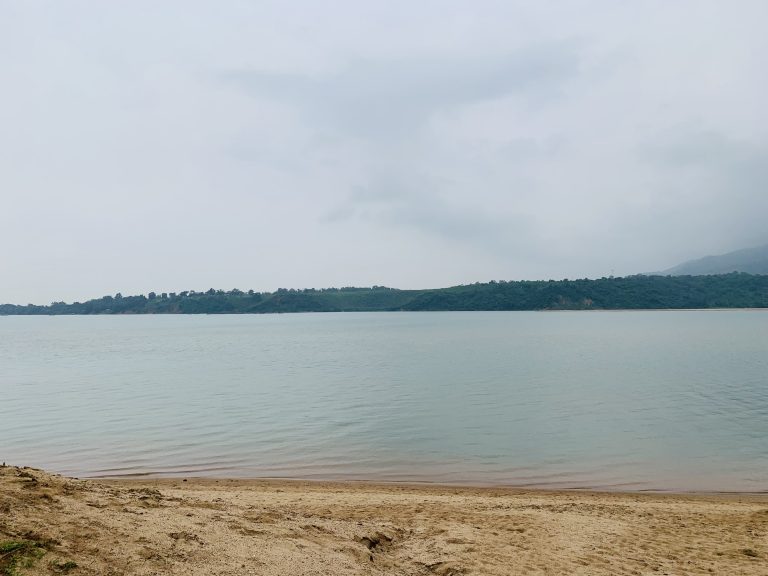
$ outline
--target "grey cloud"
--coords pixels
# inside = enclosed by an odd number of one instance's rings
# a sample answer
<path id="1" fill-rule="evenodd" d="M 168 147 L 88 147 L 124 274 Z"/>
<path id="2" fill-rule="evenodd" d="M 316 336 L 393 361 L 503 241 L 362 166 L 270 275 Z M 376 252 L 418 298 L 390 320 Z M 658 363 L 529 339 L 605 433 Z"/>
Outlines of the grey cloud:
<path id="1" fill-rule="evenodd" d="M 700 243 L 711 245 L 711 252 L 722 252 L 763 243 L 768 239 L 765 217 L 768 209 L 768 141 L 745 141 L 718 131 L 690 125 L 683 125 L 656 135 L 653 141 L 644 143 L 639 150 L 640 157 L 655 167 L 657 180 L 664 183 L 659 188 L 667 197 L 668 226 L 690 236 L 701 234 Z M 663 210 L 659 210 L 657 221 L 662 218 Z"/>
<path id="2" fill-rule="evenodd" d="M 473 204 L 474 198 L 445 199 L 444 183 L 452 187 L 450 167 L 439 179 L 423 175 L 424 167 L 432 162 L 428 135 L 424 134 L 427 122 L 436 113 L 485 101 L 513 96 L 537 106 L 559 95 L 564 85 L 579 72 L 578 45 L 563 42 L 533 47 L 499 58 L 472 61 L 436 60 L 354 61 L 337 72 L 314 76 L 244 71 L 232 71 L 221 75 L 224 82 L 243 90 L 255 99 L 275 101 L 294 107 L 300 117 L 317 131 L 318 140 L 330 132 L 338 141 L 364 139 L 371 147 L 361 161 L 364 184 L 350 184 L 350 192 L 320 218 L 327 222 L 361 219 L 392 229 L 409 229 L 420 234 L 436 236 L 453 243 L 468 242 L 490 252 L 505 253 L 532 228 L 519 217 L 497 214 L 491 204 L 487 212 Z M 500 157 L 500 161 L 524 162 L 528 159 L 548 157 L 562 149 L 562 140 L 557 138 L 511 137 L 498 149 L 482 153 Z"/>
<path id="3" fill-rule="evenodd" d="M 390 229 L 406 229 L 418 236 L 436 236 L 452 244 L 472 244 L 484 251 L 507 256 L 520 253 L 534 233 L 530 224 L 522 217 L 502 217 L 482 206 L 474 205 L 466 200 L 458 205 L 448 202 L 433 188 L 437 184 L 423 179 L 414 187 L 387 177 L 383 177 L 365 186 L 357 186 L 340 206 L 328 213 L 325 220 L 332 223 L 349 219 L 356 219 L 385 226 Z"/>
<path id="4" fill-rule="evenodd" d="M 436 111 L 473 102 L 519 94 L 528 100 L 545 101 L 559 94 L 562 84 L 578 72 L 579 62 L 576 46 L 571 44 L 557 44 L 533 48 L 501 58 L 459 61 L 451 60 L 408 60 L 374 61 L 358 60 L 345 66 L 339 72 L 316 75 L 279 74 L 254 70 L 237 70 L 221 73 L 223 81 L 239 87 L 255 98 L 275 99 L 298 107 L 307 121 L 332 131 L 340 131 L 348 135 L 375 138 L 400 137 L 421 127 L 424 121 Z"/>
<path id="5" fill-rule="evenodd" d="M 673 168 L 685 168 L 693 166 L 712 166 L 735 165 L 744 162 L 750 162 L 761 156 L 763 151 L 752 143 L 745 142 L 729 137 L 722 132 L 697 126 L 678 126 L 673 129 L 657 134 L 652 141 L 646 142 L 638 148 L 642 158 L 662 166 Z"/>
<path id="6" fill-rule="evenodd" d="M 711 195 L 713 200 L 723 209 L 734 207 L 750 211 L 768 203 L 768 164 L 765 160 L 768 156 L 768 141 L 744 141 L 714 130 L 684 129 L 662 135 L 641 147 L 641 157 L 675 177 L 687 174 L 691 179 L 688 186 L 699 184 L 698 193 Z"/>

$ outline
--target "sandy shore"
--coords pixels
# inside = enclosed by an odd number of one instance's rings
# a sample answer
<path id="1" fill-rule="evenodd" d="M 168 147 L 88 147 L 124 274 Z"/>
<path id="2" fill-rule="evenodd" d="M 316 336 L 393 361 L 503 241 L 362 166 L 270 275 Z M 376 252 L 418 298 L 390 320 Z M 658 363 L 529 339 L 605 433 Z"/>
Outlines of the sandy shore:
<path id="1" fill-rule="evenodd" d="M 69 479 L 29 468 L 0 467 L 0 573 L 39 574 L 164 574 L 353 575 L 671 574 L 768 575 L 768 496 L 708 496 L 526 491 L 492 488 L 465 488 L 345 483 L 190 479 L 85 481 Z"/>

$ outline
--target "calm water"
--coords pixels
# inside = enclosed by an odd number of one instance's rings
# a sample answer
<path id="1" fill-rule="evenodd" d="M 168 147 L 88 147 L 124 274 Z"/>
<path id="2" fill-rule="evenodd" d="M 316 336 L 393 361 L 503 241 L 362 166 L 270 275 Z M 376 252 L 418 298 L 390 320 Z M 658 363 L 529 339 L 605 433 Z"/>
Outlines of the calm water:
<path id="1" fill-rule="evenodd" d="M 398 313 L 238 316 L 0 317 L 0 459 L 83 477 L 136 474 L 365 479 L 512 484 L 541 486 L 681 490 L 768 490 L 768 313 L 756 311 L 714 311 L 706 312 Z"/>

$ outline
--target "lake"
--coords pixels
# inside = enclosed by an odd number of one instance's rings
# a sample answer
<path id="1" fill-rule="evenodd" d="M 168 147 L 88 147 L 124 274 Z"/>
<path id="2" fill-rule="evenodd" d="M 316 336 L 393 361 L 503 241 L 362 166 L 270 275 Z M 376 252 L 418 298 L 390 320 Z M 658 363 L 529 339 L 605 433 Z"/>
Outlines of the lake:
<path id="1" fill-rule="evenodd" d="M 331 314 L 0 317 L 0 460 L 81 477 L 138 475 L 355 479 L 629 490 L 768 491 L 768 311 L 348 313 Z"/>

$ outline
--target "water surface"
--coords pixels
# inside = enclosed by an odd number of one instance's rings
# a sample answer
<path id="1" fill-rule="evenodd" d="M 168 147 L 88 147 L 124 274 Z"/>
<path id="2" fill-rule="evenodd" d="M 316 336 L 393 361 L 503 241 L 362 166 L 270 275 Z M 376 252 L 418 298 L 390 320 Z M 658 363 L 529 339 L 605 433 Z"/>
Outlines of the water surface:
<path id="1" fill-rule="evenodd" d="M 768 313 L 759 311 L 525 312 L 367 313 L 217 316 L 0 317 L 0 460 L 84 477 L 134 474 L 359 479 L 630 489 L 768 491 Z"/>

